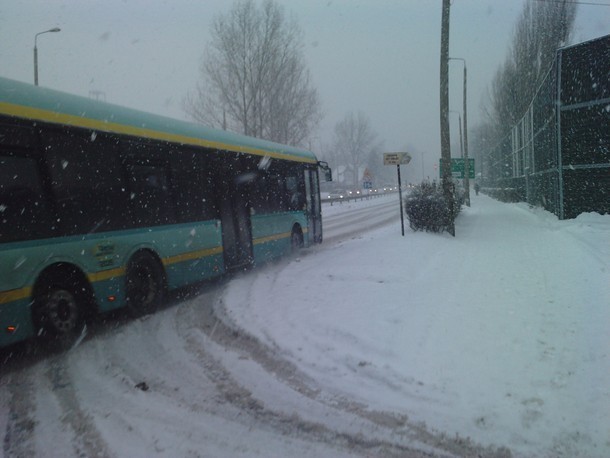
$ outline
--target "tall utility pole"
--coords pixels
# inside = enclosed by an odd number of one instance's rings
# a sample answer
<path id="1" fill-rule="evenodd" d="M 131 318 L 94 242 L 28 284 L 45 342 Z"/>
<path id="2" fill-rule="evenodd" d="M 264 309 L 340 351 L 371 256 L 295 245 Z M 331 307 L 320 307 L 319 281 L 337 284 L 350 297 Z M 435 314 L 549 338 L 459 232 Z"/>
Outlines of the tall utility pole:
<path id="1" fill-rule="evenodd" d="M 448 76 L 449 50 L 449 29 L 450 7 L 450 0 L 443 0 L 442 13 L 441 45 L 440 62 L 440 116 L 441 150 L 441 175 L 443 191 L 446 201 L 450 209 L 452 224 L 449 231 L 455 237 L 455 226 L 453 222 L 453 193 L 451 175 L 451 159 L 450 140 L 449 117 L 449 99 Z"/>
<path id="2" fill-rule="evenodd" d="M 467 206 L 470 206 L 470 190 L 469 175 L 470 173 L 468 149 L 467 130 L 467 71 L 466 60 L 462 58 L 451 58 L 450 56 L 449 60 L 458 60 L 462 61 L 464 65 L 463 80 L 463 109 L 464 119 L 463 123 L 464 137 L 463 156 L 465 161 L 465 175 L 464 179 L 465 195 L 465 201 Z"/>

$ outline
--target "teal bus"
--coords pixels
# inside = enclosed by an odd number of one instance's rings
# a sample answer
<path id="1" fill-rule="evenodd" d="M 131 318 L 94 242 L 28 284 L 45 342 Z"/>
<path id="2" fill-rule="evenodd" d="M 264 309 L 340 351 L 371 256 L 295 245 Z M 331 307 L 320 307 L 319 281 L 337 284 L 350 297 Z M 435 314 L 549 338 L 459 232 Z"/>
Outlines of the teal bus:
<path id="1" fill-rule="evenodd" d="M 331 171 L 309 151 L 159 116 L 0 77 L 0 348 L 37 336 L 51 341 L 68 340 L 80 331 L 87 319 L 125 306 L 136 316 L 154 311 L 168 291 L 277 258 L 297 248 L 321 242 L 322 234 L 318 170 Z"/>

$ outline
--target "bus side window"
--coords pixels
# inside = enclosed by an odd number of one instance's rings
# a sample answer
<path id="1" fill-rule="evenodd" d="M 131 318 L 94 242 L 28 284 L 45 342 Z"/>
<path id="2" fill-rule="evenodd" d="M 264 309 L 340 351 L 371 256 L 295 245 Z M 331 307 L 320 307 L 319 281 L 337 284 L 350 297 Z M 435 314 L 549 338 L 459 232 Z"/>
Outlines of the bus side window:
<path id="1" fill-rule="evenodd" d="M 251 206 L 255 214 L 263 214 L 270 213 L 272 210 L 271 202 L 273 202 L 273 198 L 270 189 L 274 179 L 270 179 L 266 173 L 260 172 L 253 183 L 250 199 Z"/>
<path id="2" fill-rule="evenodd" d="M 172 158 L 172 188 L 175 204 L 177 223 L 194 222 L 215 219 L 219 219 L 219 212 L 214 203 L 214 191 L 211 182 L 210 170 L 205 161 L 198 159 L 197 155 L 193 155 L 174 151 Z"/>
<path id="3" fill-rule="evenodd" d="M 296 176 L 287 176 L 285 184 L 286 184 L 286 189 L 288 204 L 288 208 L 291 210 L 302 210 L 305 202 L 304 199 L 304 193 Z"/>
<path id="4" fill-rule="evenodd" d="M 290 201 L 291 195 L 286 189 L 286 185 L 285 178 L 280 174 L 276 174 L 273 178 L 269 188 L 270 195 L 275 201 L 274 207 L 281 212 L 290 210 Z"/>
<path id="5" fill-rule="evenodd" d="M 61 131 L 47 133 L 47 145 L 45 150 L 61 231 L 65 235 L 121 229 L 125 227 L 126 201 L 127 197 L 118 162 L 115 142 L 101 134 Z"/>
<path id="6" fill-rule="evenodd" d="M 174 223 L 174 217 L 173 204 L 170 193 L 168 176 L 166 168 L 160 165 L 154 165 L 134 164 L 132 163 L 127 165 L 129 196 L 131 203 L 131 210 L 134 224 L 139 227 L 169 224 Z"/>
<path id="7" fill-rule="evenodd" d="M 31 158 L 4 155 L 0 152 L 0 243 L 37 238 L 43 238 L 51 235 L 53 228 L 49 211 L 42 190 L 36 161 Z"/>

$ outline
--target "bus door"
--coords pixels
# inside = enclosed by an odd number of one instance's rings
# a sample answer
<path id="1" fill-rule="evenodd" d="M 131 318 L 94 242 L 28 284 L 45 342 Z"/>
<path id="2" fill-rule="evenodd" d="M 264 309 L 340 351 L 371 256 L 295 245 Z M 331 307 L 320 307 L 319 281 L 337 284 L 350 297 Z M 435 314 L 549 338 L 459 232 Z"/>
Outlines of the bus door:
<path id="1" fill-rule="evenodd" d="M 223 187 L 225 191 L 221 197 L 220 207 L 225 265 L 227 270 L 245 269 L 253 264 L 253 252 L 251 222 L 250 215 L 249 188 L 249 184 L 241 180 L 238 175 L 228 179 Z"/>
<path id="2" fill-rule="evenodd" d="M 319 180 L 317 170 L 306 169 L 304 172 L 305 174 L 305 180 L 306 200 L 310 240 L 316 243 L 322 243 L 322 228 L 321 207 L 319 189 Z"/>

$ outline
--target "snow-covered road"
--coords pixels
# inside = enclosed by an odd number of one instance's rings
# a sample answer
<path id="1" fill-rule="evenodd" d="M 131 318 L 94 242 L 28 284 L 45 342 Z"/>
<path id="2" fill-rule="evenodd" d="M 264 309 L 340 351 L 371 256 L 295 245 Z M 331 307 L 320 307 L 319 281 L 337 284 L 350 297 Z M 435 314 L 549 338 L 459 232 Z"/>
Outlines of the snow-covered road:
<path id="1" fill-rule="evenodd" d="M 328 204 L 323 204 L 323 234 L 326 244 L 333 243 L 364 232 L 398 221 L 400 212 L 398 193 L 386 194 L 388 195 L 374 196 L 367 200 L 357 201 L 336 202 L 332 205 Z"/>
<path id="2" fill-rule="evenodd" d="M 408 232 L 401 238 L 396 196 L 343 206 L 325 207 L 325 243 L 287 260 L 205 286 L 151 316 L 134 321 L 115 319 L 90 331 L 89 338 L 64 355 L 14 357 L 0 368 L 0 431 L 5 431 L 1 456 L 233 457 L 238 456 L 571 456 L 610 457 L 610 337 L 607 331 L 610 321 L 610 216 L 588 214 L 567 222 L 521 204 L 502 204 L 478 195 L 457 219 L 456 236 Z M 351 233 L 359 218 L 340 230 L 332 224 L 363 207 L 391 206 L 395 204 L 392 223 L 360 234 Z M 363 222 L 385 217 L 360 215 Z"/>

